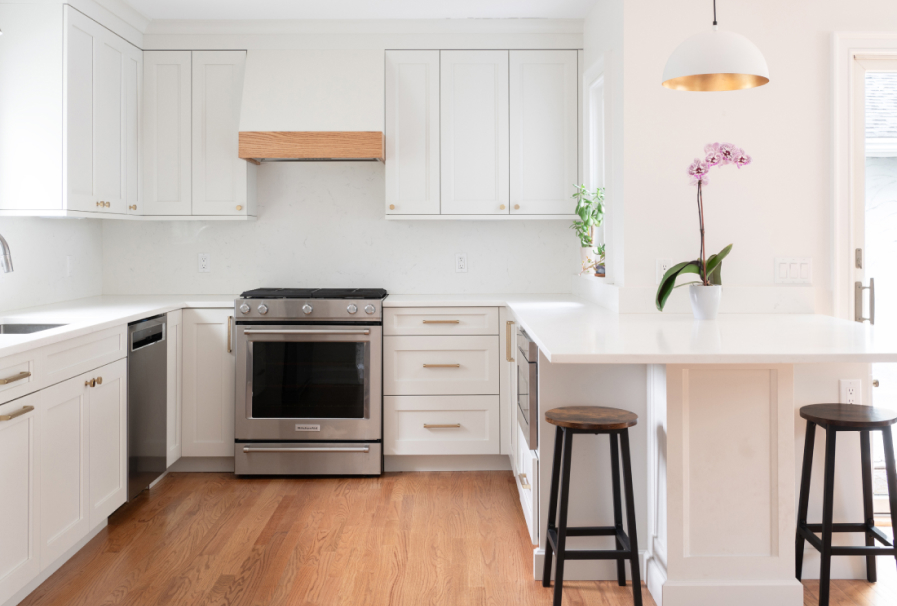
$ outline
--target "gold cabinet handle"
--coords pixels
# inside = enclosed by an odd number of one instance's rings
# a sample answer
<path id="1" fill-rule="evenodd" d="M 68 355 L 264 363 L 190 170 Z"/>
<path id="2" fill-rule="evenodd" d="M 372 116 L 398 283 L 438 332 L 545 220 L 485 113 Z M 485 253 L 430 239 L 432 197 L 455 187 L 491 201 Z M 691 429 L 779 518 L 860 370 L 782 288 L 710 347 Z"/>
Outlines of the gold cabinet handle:
<path id="1" fill-rule="evenodd" d="M 461 364 L 423 364 L 423 368 L 460 368 Z"/>
<path id="2" fill-rule="evenodd" d="M 242 205 L 237 205 L 236 208 L 237 211 L 242 211 L 243 209 Z"/>
<path id="3" fill-rule="evenodd" d="M 96 382 L 99 385 L 101 385 L 103 381 L 102 377 L 100 376 L 101 377 L 97 377 Z"/>
<path id="4" fill-rule="evenodd" d="M 89 386 L 92 388 L 96 386 L 96 379 L 91 379 L 89 382 Z"/>
<path id="5" fill-rule="evenodd" d="M 506 321 L 506 362 L 514 362 L 515 360 L 512 356 L 512 326 L 516 323 L 513 321 Z"/>
<path id="6" fill-rule="evenodd" d="M 24 371 L 7 378 L 0 379 L 0 385 L 5 385 L 13 383 L 27 378 L 32 376 L 32 373 L 28 371 Z"/>
<path id="7" fill-rule="evenodd" d="M 16 412 L 4 415 L 0 415 L 0 422 L 5 421 L 9 421 L 18 417 L 26 414 L 34 410 L 34 406 L 27 405 L 23 407 Z"/>
<path id="8" fill-rule="evenodd" d="M 423 427 L 427 429 L 452 428 L 461 428 L 461 423 L 451 424 L 431 424 L 423 423 Z"/>
<path id="9" fill-rule="evenodd" d="M 103 202 L 97 201 L 95 205 L 95 206 L 100 207 L 104 206 Z"/>
<path id="10" fill-rule="evenodd" d="M 523 473 L 517 475 L 521 483 L 521 487 L 525 489 L 530 490 L 531 489 L 531 485 L 527 482 L 526 475 L 527 474 Z"/>
<path id="11" fill-rule="evenodd" d="M 422 323 L 425 324 L 459 324 L 461 320 L 423 320 Z"/>
<path id="12" fill-rule="evenodd" d="M 111 202 L 106 201 L 105 203 L 105 207 L 107 208 L 111 207 Z"/>
<path id="13" fill-rule="evenodd" d="M 390 204 L 389 206 L 389 210 L 395 210 L 395 206 L 394 204 Z"/>
<path id="14" fill-rule="evenodd" d="M 227 352 L 232 354 L 232 328 L 233 316 L 228 316 L 227 325 Z"/>
<path id="15" fill-rule="evenodd" d="M 503 204 L 500 205 L 500 210 L 503 210 L 507 207 Z"/>
<path id="16" fill-rule="evenodd" d="M 134 205 L 129 205 L 129 210 L 137 211 L 137 206 L 136 204 Z"/>
<path id="17" fill-rule="evenodd" d="M 520 205 L 519 204 L 515 204 L 514 207 L 515 210 L 519 210 L 520 209 Z"/>

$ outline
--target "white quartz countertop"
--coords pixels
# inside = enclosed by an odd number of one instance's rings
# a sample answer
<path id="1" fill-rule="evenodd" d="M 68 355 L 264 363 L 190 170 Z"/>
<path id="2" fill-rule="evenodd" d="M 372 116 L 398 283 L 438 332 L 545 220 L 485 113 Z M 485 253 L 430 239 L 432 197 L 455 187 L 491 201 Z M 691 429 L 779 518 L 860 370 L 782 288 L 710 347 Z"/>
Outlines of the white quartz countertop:
<path id="1" fill-rule="evenodd" d="M 99 296 L 7 312 L 0 315 L 0 322 L 9 323 L 62 324 L 66 326 L 29 334 L 0 334 L 0 356 L 7 356 L 141 319 L 179 309 L 190 308 L 232 308 L 236 295 L 136 295 L 132 296 Z"/>
<path id="2" fill-rule="evenodd" d="M 497 295 L 389 295 L 384 307 L 466 306 L 507 306 L 512 310 L 517 321 L 538 345 L 548 360 L 554 363 L 789 363 L 852 362 L 897 362 L 897 332 L 821 315 L 773 314 L 723 314 L 715 321 L 697 321 L 689 314 L 618 314 L 571 295 Z"/>

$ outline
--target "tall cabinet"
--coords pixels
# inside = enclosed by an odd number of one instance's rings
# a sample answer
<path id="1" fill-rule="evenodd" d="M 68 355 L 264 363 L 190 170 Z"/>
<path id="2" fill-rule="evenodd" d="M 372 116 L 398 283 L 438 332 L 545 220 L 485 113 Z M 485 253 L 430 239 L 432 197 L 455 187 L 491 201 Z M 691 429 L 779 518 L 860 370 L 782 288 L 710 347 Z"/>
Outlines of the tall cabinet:
<path id="1" fill-rule="evenodd" d="M 246 51 L 145 51 L 144 56 L 144 151 L 145 207 L 141 214 L 161 216 L 247 217 L 255 215 L 255 166 L 238 157 L 239 119 Z"/>
<path id="2" fill-rule="evenodd" d="M 537 217 L 570 219 L 576 206 L 572 198 L 579 174 L 578 141 L 579 106 L 578 99 L 578 52 L 574 50 L 441 50 L 419 51 L 386 51 L 386 213 L 389 218 L 418 218 Z"/>

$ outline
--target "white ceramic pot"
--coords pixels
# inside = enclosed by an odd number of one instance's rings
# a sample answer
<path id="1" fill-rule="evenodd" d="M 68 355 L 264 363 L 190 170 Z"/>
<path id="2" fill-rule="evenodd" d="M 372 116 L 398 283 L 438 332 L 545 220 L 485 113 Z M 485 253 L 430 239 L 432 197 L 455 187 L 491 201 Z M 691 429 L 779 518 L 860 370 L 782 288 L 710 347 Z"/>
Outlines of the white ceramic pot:
<path id="1" fill-rule="evenodd" d="M 594 259 L 594 247 L 581 247 L 581 262 L 584 263 L 589 259 Z"/>
<path id="2" fill-rule="evenodd" d="M 689 287 L 690 298 L 693 312 L 696 320 L 713 320 L 717 318 L 721 299 L 721 286 L 717 285 L 708 286 L 692 284 Z"/>

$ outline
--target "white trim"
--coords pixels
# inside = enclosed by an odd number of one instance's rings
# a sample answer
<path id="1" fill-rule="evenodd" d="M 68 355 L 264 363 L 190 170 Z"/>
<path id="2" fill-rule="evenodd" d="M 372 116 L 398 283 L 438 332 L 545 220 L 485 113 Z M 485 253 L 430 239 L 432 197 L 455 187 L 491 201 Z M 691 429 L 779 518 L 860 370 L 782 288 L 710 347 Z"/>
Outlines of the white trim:
<path id="1" fill-rule="evenodd" d="M 854 221 L 851 217 L 852 208 L 851 194 L 854 183 L 851 164 L 851 150 L 854 144 L 852 138 L 853 130 L 852 121 L 854 100 L 852 95 L 854 55 L 859 54 L 876 56 L 897 55 L 897 33 L 881 32 L 843 33 L 835 32 L 833 36 L 833 146 L 833 168 L 832 175 L 833 207 L 832 310 L 835 317 L 850 319 L 852 310 L 852 283 L 854 279 L 852 259 Z"/>
<path id="2" fill-rule="evenodd" d="M 384 472 L 477 471 L 504 471 L 512 469 L 509 455 L 504 455 L 496 454 L 492 455 L 384 455 Z"/>

